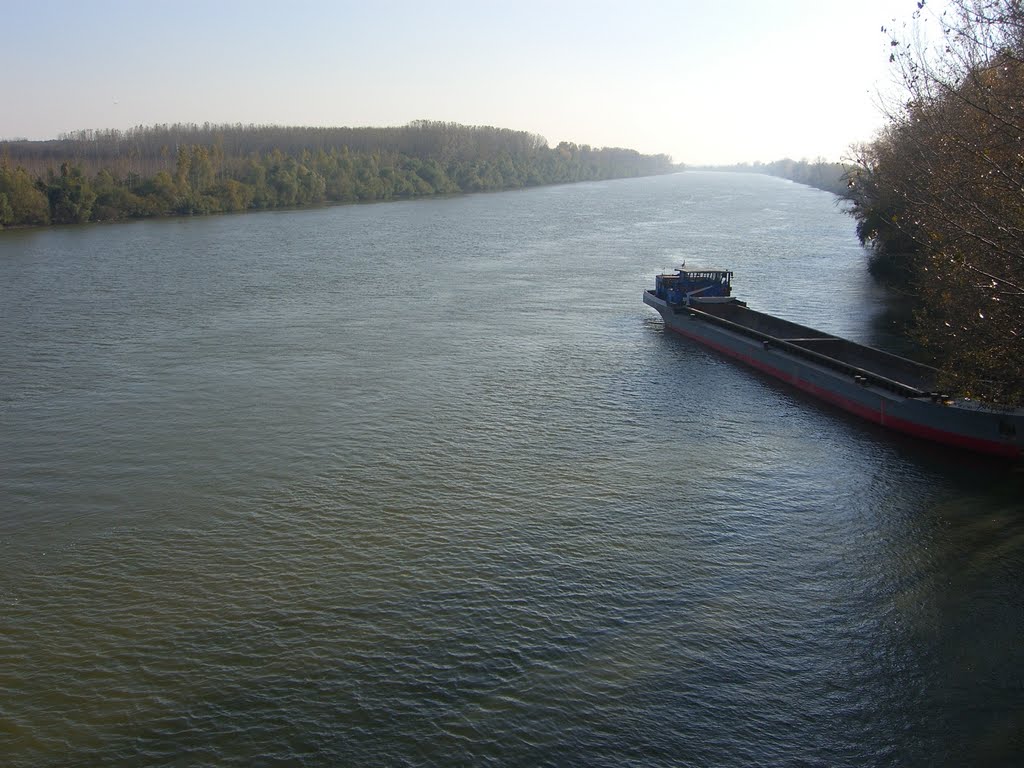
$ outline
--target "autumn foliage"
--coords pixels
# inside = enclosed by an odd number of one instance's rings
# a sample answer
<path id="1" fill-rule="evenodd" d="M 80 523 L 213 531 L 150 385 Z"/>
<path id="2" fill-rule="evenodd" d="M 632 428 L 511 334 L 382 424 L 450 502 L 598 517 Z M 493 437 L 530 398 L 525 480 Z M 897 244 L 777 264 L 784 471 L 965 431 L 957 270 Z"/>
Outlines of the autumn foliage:
<path id="1" fill-rule="evenodd" d="M 1024 6 L 1017 0 L 955 0 L 941 16 L 930 15 L 927 6 L 920 2 L 913 35 L 892 36 L 892 60 L 902 81 L 905 100 L 889 113 L 889 126 L 871 143 L 859 148 L 858 169 L 853 176 L 853 196 L 860 237 L 874 247 L 877 267 L 895 277 L 917 298 L 915 333 L 943 370 L 946 387 L 994 401 L 1012 404 L 1024 404 Z"/>

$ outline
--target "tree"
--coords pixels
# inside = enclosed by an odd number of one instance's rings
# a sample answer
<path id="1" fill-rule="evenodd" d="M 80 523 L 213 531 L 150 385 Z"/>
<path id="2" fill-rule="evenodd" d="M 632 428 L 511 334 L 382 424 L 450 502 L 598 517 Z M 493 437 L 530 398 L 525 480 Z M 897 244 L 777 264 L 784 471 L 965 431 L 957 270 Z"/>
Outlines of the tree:
<path id="1" fill-rule="evenodd" d="M 51 220 L 56 223 L 83 223 L 89 221 L 96 196 L 79 165 L 61 164 L 59 177 L 51 171 L 45 187 L 50 206 Z"/>
<path id="2" fill-rule="evenodd" d="M 0 207 L 0 225 L 41 225 L 50 223 L 50 211 L 48 199 L 42 190 L 38 188 L 24 168 L 19 167 L 12 171 L 6 164 L 0 164 L 0 194 L 5 202 Z"/>
<path id="3" fill-rule="evenodd" d="M 924 2 L 919 3 L 914 38 L 892 40 L 892 58 L 905 90 L 903 103 L 890 110 L 888 127 L 878 139 L 861 149 L 855 181 L 859 234 L 885 253 L 907 252 L 908 282 L 920 297 L 915 332 L 944 370 L 946 384 L 966 392 L 1005 403 L 1024 404 L 1024 5 L 1018 0 L 952 0 L 943 16 L 929 16 Z M 937 46 L 924 44 L 924 24 L 937 23 L 941 32 Z"/>

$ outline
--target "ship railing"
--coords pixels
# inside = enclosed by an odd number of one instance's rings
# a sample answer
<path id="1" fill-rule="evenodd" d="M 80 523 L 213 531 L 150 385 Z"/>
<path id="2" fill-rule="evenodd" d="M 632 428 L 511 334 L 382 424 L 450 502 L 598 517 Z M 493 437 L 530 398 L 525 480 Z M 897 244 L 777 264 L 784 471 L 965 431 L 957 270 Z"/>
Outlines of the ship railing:
<path id="1" fill-rule="evenodd" d="M 935 393 L 929 392 L 881 375 L 872 371 L 839 360 L 790 342 L 689 306 L 678 309 L 689 312 L 691 317 L 699 317 L 713 324 L 718 325 L 745 336 L 761 341 L 766 349 L 777 349 L 811 361 L 828 368 L 849 375 L 858 383 L 862 385 L 872 384 L 908 398 L 933 397 Z M 837 337 L 830 337 L 840 341 Z"/>

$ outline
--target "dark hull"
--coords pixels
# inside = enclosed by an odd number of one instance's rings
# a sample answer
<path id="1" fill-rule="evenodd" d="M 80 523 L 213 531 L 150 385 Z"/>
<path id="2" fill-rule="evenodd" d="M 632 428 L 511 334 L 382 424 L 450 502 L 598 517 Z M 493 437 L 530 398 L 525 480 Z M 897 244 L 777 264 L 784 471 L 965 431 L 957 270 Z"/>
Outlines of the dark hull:
<path id="1" fill-rule="evenodd" d="M 973 401 L 944 399 L 935 394 L 935 370 L 909 360 L 746 308 L 740 302 L 680 306 L 670 305 L 648 290 L 643 301 L 660 312 L 668 329 L 743 362 L 816 397 L 882 426 L 932 441 L 998 456 L 1020 458 L 1024 444 L 1024 410 L 990 408 Z"/>

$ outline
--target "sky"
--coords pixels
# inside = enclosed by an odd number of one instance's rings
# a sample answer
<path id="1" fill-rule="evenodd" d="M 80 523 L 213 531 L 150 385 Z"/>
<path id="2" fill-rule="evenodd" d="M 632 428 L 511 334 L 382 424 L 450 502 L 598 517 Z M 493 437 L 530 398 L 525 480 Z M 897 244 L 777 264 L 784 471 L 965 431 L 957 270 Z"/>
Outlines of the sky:
<path id="1" fill-rule="evenodd" d="M 883 124 L 879 95 L 892 90 L 888 38 L 880 28 L 909 21 L 917 0 L 633 0 L 629 2 L 536 0 L 399 0 L 179 1 L 172 3 L 51 0 L 45 3 L 0 0 L 0 68 L 7 74 L 0 104 L 0 138 L 50 139 L 71 131 L 176 123 L 227 123 L 317 126 L 388 126 L 421 119 L 503 127 L 542 135 L 552 146 L 561 141 L 669 154 L 675 161 L 694 165 L 799 159 L 843 160 L 854 143 L 870 141 Z"/>

